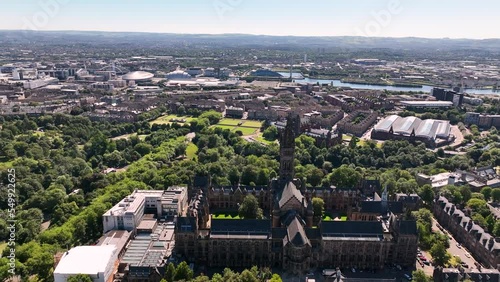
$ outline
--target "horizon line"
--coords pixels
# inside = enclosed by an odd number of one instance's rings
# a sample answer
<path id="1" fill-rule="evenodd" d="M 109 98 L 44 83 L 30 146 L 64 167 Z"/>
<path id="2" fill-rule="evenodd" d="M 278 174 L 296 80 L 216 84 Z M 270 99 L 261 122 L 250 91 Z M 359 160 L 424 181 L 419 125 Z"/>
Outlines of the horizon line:
<path id="1" fill-rule="evenodd" d="M 407 39 L 411 38 L 418 39 L 445 40 L 469 40 L 473 41 L 496 40 L 500 40 L 500 37 L 496 38 L 492 37 L 488 38 L 478 38 L 456 37 L 429 37 L 407 36 L 370 36 L 348 35 L 287 35 L 265 34 L 239 33 L 190 33 L 186 32 L 184 33 L 152 31 L 121 31 L 99 30 L 62 30 L 58 29 L 50 30 L 13 29 L 4 29 L 0 28 L 0 32 L 4 31 L 27 32 L 31 32 L 35 33 L 40 32 L 72 32 L 95 33 L 99 32 L 102 33 L 125 33 L 148 34 L 155 34 L 162 35 L 160 34 L 171 35 L 189 35 L 200 36 L 209 35 L 213 36 L 222 35 L 237 35 L 256 36 L 279 37 L 297 37 L 316 38 L 339 37 L 343 37 L 381 39 Z"/>

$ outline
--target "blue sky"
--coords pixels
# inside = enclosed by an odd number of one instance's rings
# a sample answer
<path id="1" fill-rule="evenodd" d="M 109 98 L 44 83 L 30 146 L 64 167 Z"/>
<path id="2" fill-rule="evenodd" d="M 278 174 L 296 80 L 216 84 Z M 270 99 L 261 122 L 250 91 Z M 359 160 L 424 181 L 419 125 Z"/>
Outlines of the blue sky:
<path id="1" fill-rule="evenodd" d="M 3 0 L 0 15 L 0 29 L 73 30 L 128 31 L 177 33 L 237 33 L 281 35 L 332 36 L 352 35 L 371 36 L 404 37 L 408 36 L 436 38 L 500 38 L 500 18 L 497 13 L 500 9 L 500 1 L 496 0 L 300 0 L 62 0 Z"/>

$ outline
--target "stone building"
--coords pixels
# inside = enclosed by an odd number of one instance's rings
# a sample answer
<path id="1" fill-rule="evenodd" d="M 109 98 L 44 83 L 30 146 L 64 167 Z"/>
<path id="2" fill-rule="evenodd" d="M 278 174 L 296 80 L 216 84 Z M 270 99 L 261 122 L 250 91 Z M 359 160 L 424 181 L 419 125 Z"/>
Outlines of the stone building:
<path id="1" fill-rule="evenodd" d="M 470 251 L 474 258 L 485 265 L 494 268 L 499 269 L 500 265 L 500 243 L 496 241 L 494 237 L 488 233 L 463 212 L 445 198 L 445 197 L 441 196 L 434 201 L 433 208 L 433 212 L 436 218 L 441 225 L 452 233 L 455 239 Z"/>
<path id="2" fill-rule="evenodd" d="M 313 268 L 355 267 L 382 269 L 386 263 L 397 263 L 407 267 L 413 265 L 416 257 L 418 236 L 415 220 L 409 220 L 391 213 L 387 219 L 375 221 L 321 221 L 314 227 L 313 222 L 314 213 L 312 203 L 312 196 L 319 196 L 325 199 L 325 203 L 329 209 L 347 210 L 358 201 L 358 190 L 338 190 L 334 187 L 318 189 L 305 188 L 299 179 L 294 178 L 295 139 L 298 117 L 289 117 L 285 128 L 280 137 L 280 163 L 279 176 L 271 181 L 268 187 L 251 188 L 239 187 L 229 189 L 223 188 L 200 188 L 190 203 L 188 216 L 178 218 L 176 226 L 176 252 L 187 260 L 210 267 L 250 267 L 254 265 L 281 268 L 296 274 L 303 274 Z M 209 214 L 210 209 L 233 210 L 242 202 L 245 193 L 255 194 L 264 211 L 265 219 L 214 219 Z"/>
<path id="3" fill-rule="evenodd" d="M 360 137 L 367 131 L 370 126 L 374 124 L 378 116 L 377 112 L 369 111 L 365 111 L 355 110 L 345 118 L 338 123 L 337 125 L 339 132 L 344 133 L 349 133 L 354 135 Z"/>

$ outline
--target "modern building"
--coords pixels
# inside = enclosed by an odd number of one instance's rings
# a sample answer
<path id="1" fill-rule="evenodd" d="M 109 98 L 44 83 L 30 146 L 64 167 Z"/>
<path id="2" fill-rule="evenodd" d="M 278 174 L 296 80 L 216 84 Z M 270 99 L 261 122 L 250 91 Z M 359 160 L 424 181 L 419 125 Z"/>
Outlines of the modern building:
<path id="1" fill-rule="evenodd" d="M 176 70 L 171 72 L 166 75 L 166 79 L 171 80 L 192 80 L 192 76 L 187 72 L 180 70 Z"/>
<path id="2" fill-rule="evenodd" d="M 396 115 L 392 115 L 383 119 L 376 124 L 371 132 L 371 136 L 373 139 L 386 140 L 407 140 L 411 142 L 418 141 L 424 142 L 428 146 L 432 148 L 448 144 L 454 140 L 454 137 L 451 133 L 451 126 L 449 121 L 428 119 L 429 120 L 422 120 L 414 116 L 404 118 Z"/>
<path id="3" fill-rule="evenodd" d="M 105 282 L 110 281 L 110 277 L 113 275 L 114 269 L 117 259 L 117 253 L 115 245 L 107 245 L 105 246 L 81 246 L 75 247 L 65 253 L 60 260 L 53 273 L 55 282 L 65 282 L 72 276 L 80 274 L 89 275 L 94 282 Z"/>
<path id="4" fill-rule="evenodd" d="M 500 243 L 496 241 L 494 237 L 488 233 L 480 226 L 478 224 L 452 203 L 448 201 L 445 197 L 441 196 L 436 198 L 433 205 L 433 212 L 436 218 L 441 225 L 453 234 L 454 238 L 465 247 L 469 250 L 475 259 L 486 266 L 497 269 L 500 269 Z"/>
<path id="5" fill-rule="evenodd" d="M 217 206 L 211 205 L 213 195 L 205 189 L 200 189 L 191 201 L 188 216 L 178 218 L 176 226 L 176 252 L 190 262 L 204 265 L 208 267 L 250 267 L 254 265 L 281 268 L 296 274 L 302 274 L 313 268 L 357 267 L 382 269 L 386 263 L 395 263 L 405 266 L 414 266 L 418 241 L 416 221 L 390 214 L 387 219 L 378 221 L 319 221 L 318 225 L 313 224 L 314 213 L 311 196 L 313 191 L 307 192 L 300 180 L 294 178 L 295 140 L 297 128 L 301 125 L 298 116 L 288 118 L 285 129 L 280 135 L 280 164 L 279 177 L 272 180 L 268 186 L 251 192 L 255 194 L 269 219 L 216 219 L 210 216 L 210 209 L 215 208 L 220 211 L 234 210 L 233 201 L 219 201 Z M 316 191 L 316 196 L 329 195 L 336 197 L 337 193 Z M 349 208 L 350 202 L 344 202 L 338 208 Z M 214 194 L 225 196 L 226 189 Z M 238 197 L 240 202 L 243 198 L 242 192 Z M 231 197 L 232 191 L 228 191 L 227 197 Z"/>
<path id="6" fill-rule="evenodd" d="M 145 214 L 152 214 L 159 218 L 165 218 L 174 216 L 182 213 L 187 206 L 187 189 L 184 187 L 171 187 L 166 190 L 137 190 L 125 198 L 105 213 L 103 215 L 103 232 L 105 233 L 111 230 L 121 230 L 136 231 Z"/>
<path id="7" fill-rule="evenodd" d="M 251 77 L 262 77 L 277 78 L 281 78 L 284 76 L 278 72 L 273 71 L 268 69 L 257 69 L 259 70 L 254 70 L 248 75 Z"/>
<path id="8" fill-rule="evenodd" d="M 453 106 L 457 107 L 462 105 L 464 98 L 464 94 L 440 88 L 433 88 L 432 92 L 432 96 L 436 98 L 436 100 L 441 101 L 448 101 L 453 103 Z"/>
<path id="9" fill-rule="evenodd" d="M 172 255 L 175 243 L 174 238 L 175 225 L 172 223 L 162 223 L 156 224 L 156 220 L 153 228 L 138 233 L 130 242 L 127 246 L 127 249 L 121 260 L 119 265 L 120 275 L 124 277 L 125 281 L 132 282 L 141 282 L 145 281 L 160 282 L 165 273 L 165 266 Z"/>
<path id="10" fill-rule="evenodd" d="M 453 107 L 453 102 L 445 101 L 401 101 L 400 104 L 403 108 L 404 107 L 409 110 L 414 110 L 433 109 L 447 109 Z"/>
<path id="11" fill-rule="evenodd" d="M 130 72 L 122 76 L 122 79 L 128 82 L 133 81 L 137 83 L 138 82 L 150 82 L 154 76 L 153 74 L 148 72 L 142 71 L 133 71 L 135 72 Z"/>

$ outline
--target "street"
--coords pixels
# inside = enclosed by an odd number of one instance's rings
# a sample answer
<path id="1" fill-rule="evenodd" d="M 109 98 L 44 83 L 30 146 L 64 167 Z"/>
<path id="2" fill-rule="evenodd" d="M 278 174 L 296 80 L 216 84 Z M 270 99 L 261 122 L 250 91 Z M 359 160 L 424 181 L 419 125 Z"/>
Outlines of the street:
<path id="1" fill-rule="evenodd" d="M 449 253 L 453 256 L 459 256 L 462 262 L 465 262 L 469 267 L 470 268 L 476 268 L 475 263 L 476 261 L 464 247 L 460 247 L 460 249 L 457 245 L 457 241 L 453 238 L 451 234 L 447 233 L 449 234 L 445 234 L 449 237 L 450 246 L 448 250 Z M 437 226 L 438 222 L 433 218 L 433 225 L 432 229 L 443 234 L 443 233 Z"/>

